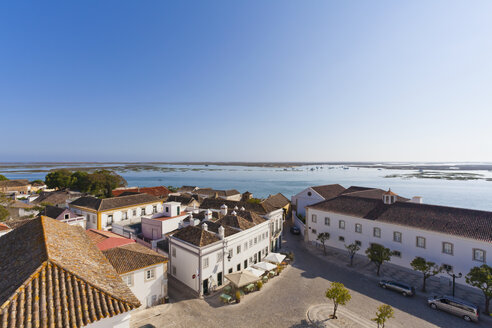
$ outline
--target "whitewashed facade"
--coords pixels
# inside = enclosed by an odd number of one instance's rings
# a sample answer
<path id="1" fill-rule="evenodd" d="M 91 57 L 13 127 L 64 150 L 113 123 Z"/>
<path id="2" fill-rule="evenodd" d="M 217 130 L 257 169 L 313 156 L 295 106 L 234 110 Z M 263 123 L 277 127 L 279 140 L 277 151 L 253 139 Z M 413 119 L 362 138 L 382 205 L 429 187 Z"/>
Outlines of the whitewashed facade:
<path id="1" fill-rule="evenodd" d="M 144 308 L 153 306 L 162 302 L 162 299 L 168 296 L 168 292 L 167 287 L 168 283 L 167 278 L 167 263 L 158 263 L 158 264 L 129 272 L 120 275 L 122 279 L 127 285 L 138 299 Z"/>

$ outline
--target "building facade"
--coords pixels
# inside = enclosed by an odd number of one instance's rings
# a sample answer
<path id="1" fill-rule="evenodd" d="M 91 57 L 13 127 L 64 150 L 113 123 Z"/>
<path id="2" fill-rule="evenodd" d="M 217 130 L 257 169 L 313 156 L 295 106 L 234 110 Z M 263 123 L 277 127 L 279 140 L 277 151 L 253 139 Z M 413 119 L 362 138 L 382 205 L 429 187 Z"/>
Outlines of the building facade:
<path id="1" fill-rule="evenodd" d="M 331 235 L 324 245 L 344 250 L 346 245 L 357 243 L 360 247 L 358 254 L 364 255 L 367 248 L 373 243 L 382 245 L 393 251 L 391 263 L 411 269 L 410 263 L 417 255 L 442 266 L 447 270 L 466 275 L 472 267 L 491 263 L 492 249 L 492 212 L 488 212 L 423 204 L 404 200 L 399 201 L 399 196 L 391 192 L 380 193 L 380 199 L 375 198 L 372 190 L 370 197 L 365 197 L 363 193 L 342 195 L 333 199 L 306 207 L 306 241 L 317 242 L 318 233 L 327 232 Z M 456 282 L 465 283 L 465 279 L 461 278 Z M 444 279 L 448 276 L 444 271 L 441 275 Z"/>
<path id="2" fill-rule="evenodd" d="M 345 190 L 345 188 L 338 184 L 331 184 L 333 185 L 328 185 L 308 187 L 296 195 L 292 196 L 291 201 L 292 205 L 295 209 L 296 214 L 299 216 L 305 217 L 305 207 L 337 196 Z"/>

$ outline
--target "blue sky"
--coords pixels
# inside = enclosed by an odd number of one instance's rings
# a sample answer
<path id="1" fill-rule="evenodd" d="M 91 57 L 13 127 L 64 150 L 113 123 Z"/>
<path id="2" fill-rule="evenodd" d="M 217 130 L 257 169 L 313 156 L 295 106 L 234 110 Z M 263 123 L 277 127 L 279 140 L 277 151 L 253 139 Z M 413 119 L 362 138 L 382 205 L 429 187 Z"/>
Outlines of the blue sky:
<path id="1" fill-rule="evenodd" d="M 115 1 L 1 2 L 0 7 L 0 118 L 1 126 L 0 161 L 492 161 L 492 1 L 123 1 Z"/>

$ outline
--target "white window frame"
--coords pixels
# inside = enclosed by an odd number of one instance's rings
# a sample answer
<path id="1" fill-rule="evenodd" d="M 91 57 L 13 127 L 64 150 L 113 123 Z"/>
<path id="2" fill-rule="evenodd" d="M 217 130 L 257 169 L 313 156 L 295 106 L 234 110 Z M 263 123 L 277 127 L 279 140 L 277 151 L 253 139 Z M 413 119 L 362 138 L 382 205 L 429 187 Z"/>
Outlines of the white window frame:
<path id="1" fill-rule="evenodd" d="M 473 249 L 473 260 L 478 262 L 485 263 L 486 261 L 486 251 L 482 249 L 474 248 Z M 477 259 L 476 256 L 475 257 L 477 251 L 481 252 L 482 254 L 482 259 Z"/>
<path id="2" fill-rule="evenodd" d="M 356 223 L 355 226 L 355 232 L 358 233 L 362 233 L 362 224 L 358 223 Z"/>
<path id="3" fill-rule="evenodd" d="M 224 253 L 221 252 L 217 253 L 217 263 L 218 263 L 222 262 L 223 258 L 223 254 Z"/>
<path id="4" fill-rule="evenodd" d="M 127 274 L 122 277 L 124 282 L 125 282 L 126 285 L 130 287 L 133 286 L 133 274 Z"/>
<path id="5" fill-rule="evenodd" d="M 380 238 L 381 238 L 381 228 L 377 227 L 374 227 L 373 230 L 373 237 Z M 377 231 L 378 233 L 375 232 Z"/>
<path id="6" fill-rule="evenodd" d="M 426 238 L 421 236 L 416 236 L 416 246 L 417 248 L 421 248 L 425 249 L 426 247 Z M 419 244 L 419 240 L 422 240 L 423 242 L 423 244 Z"/>
<path id="7" fill-rule="evenodd" d="M 155 268 L 153 268 L 145 270 L 145 281 L 149 281 L 155 279 Z"/>
<path id="8" fill-rule="evenodd" d="M 208 257 L 204 257 L 202 261 L 202 265 L 204 269 L 209 267 L 209 259 Z"/>
<path id="9" fill-rule="evenodd" d="M 402 243 L 402 233 L 399 231 L 394 231 L 393 234 L 393 241 L 395 242 Z M 399 238 L 395 237 L 398 236 L 399 236 Z"/>
<path id="10" fill-rule="evenodd" d="M 448 242 L 442 242 L 442 253 L 445 254 L 450 255 L 454 255 L 454 245 L 452 243 Z M 450 252 L 449 252 L 444 251 L 446 250 L 446 245 L 450 245 Z"/>
<path id="11" fill-rule="evenodd" d="M 339 220 L 339 229 L 345 230 L 345 221 L 343 220 Z"/>
<path id="12" fill-rule="evenodd" d="M 312 214 L 311 219 L 312 217 L 312 222 L 315 223 L 317 223 L 317 215 L 316 214 Z"/>
<path id="13" fill-rule="evenodd" d="M 329 217 L 325 217 L 325 226 L 330 226 L 330 218 Z"/>

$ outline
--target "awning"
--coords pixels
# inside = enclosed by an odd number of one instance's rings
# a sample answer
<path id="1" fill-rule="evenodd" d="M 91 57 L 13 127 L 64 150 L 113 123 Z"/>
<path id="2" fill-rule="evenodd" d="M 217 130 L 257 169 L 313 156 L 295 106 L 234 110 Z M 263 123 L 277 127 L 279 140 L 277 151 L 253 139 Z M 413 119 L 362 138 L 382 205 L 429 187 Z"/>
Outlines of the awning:
<path id="1" fill-rule="evenodd" d="M 263 270 L 251 267 L 246 268 L 245 270 L 250 272 L 255 275 L 255 276 L 260 277 L 265 273 L 265 270 Z"/>
<path id="2" fill-rule="evenodd" d="M 259 280 L 259 278 L 249 271 L 243 270 L 244 271 L 232 273 L 225 275 L 225 278 L 229 280 L 230 282 L 238 288 L 242 287 L 255 282 Z"/>
<path id="3" fill-rule="evenodd" d="M 273 270 L 277 268 L 277 266 L 271 263 L 265 262 L 260 262 L 258 263 L 253 265 L 254 269 L 255 268 L 261 269 L 267 271 Z"/>
<path id="4" fill-rule="evenodd" d="M 284 260 L 286 256 L 282 254 L 278 253 L 271 253 L 267 255 L 263 260 L 274 263 L 280 263 Z"/>

